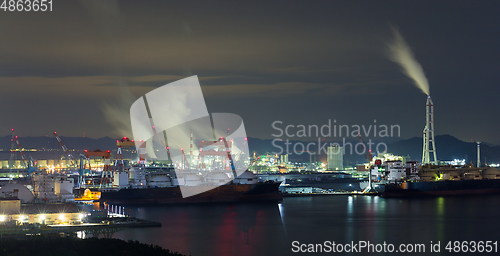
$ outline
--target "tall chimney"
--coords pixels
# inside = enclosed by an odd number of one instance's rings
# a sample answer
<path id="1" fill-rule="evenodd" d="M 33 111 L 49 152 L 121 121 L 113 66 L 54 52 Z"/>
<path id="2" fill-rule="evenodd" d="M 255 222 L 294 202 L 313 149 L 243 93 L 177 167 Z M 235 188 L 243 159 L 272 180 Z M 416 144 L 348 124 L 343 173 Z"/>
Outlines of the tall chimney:
<path id="1" fill-rule="evenodd" d="M 424 128 L 423 135 L 423 147 L 422 164 L 437 164 L 436 150 L 434 136 L 434 121 L 433 104 L 432 99 L 428 95 L 426 103 L 426 124 Z M 433 159 L 430 159 L 432 155 Z"/>
<path id="2" fill-rule="evenodd" d="M 482 143 L 478 141 L 477 143 L 476 141 L 477 145 L 477 167 L 481 167 L 480 156 L 480 143 Z"/>

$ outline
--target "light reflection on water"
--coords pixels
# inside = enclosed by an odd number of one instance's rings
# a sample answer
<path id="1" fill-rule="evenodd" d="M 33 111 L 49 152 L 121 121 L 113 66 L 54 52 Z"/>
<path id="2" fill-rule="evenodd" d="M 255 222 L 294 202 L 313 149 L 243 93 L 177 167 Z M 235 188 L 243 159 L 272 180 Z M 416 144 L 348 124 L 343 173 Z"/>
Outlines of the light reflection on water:
<path id="1" fill-rule="evenodd" d="M 115 237 L 127 240 L 137 240 L 150 244 L 155 244 L 184 254 L 199 255 L 291 255 L 291 242 L 295 240 L 304 243 L 322 243 L 327 240 L 342 243 L 365 241 L 376 243 L 388 242 L 398 245 L 402 243 L 427 243 L 439 241 L 443 244 L 447 241 L 500 240 L 500 236 L 496 231 L 500 223 L 500 208 L 498 203 L 500 196 L 452 198 L 400 199 L 387 199 L 369 196 L 322 196 L 311 197 L 285 198 L 282 203 L 246 204 L 223 204 L 179 205 L 127 207 L 131 209 L 136 217 L 160 222 L 164 225 L 160 228 L 151 228 L 129 229 L 118 232 Z"/>

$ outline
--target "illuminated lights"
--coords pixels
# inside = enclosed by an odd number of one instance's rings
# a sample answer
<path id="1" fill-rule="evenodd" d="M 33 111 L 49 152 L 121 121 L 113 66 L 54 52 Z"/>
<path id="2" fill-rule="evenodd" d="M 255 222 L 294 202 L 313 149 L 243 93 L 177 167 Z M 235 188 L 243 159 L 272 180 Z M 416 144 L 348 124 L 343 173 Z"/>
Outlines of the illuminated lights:
<path id="1" fill-rule="evenodd" d="M 5 216 L 4 215 L 0 215 L 0 222 L 6 221 L 5 220 Z"/>
<path id="2" fill-rule="evenodd" d="M 45 215 L 40 215 L 40 220 L 45 220 L 46 216 L 45 218 Z"/>
<path id="3" fill-rule="evenodd" d="M 60 214 L 59 216 L 59 220 L 62 220 L 60 221 L 64 220 L 64 214 Z"/>

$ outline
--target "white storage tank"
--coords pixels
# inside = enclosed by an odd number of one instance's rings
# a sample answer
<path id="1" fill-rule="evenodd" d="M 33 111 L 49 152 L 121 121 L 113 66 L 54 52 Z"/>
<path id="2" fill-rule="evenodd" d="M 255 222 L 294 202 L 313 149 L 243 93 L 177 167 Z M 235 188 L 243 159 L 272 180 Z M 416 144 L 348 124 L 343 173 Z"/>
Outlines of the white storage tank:
<path id="1" fill-rule="evenodd" d="M 20 199 L 22 203 L 26 203 L 30 202 L 34 200 L 34 196 L 30 190 L 26 187 L 20 184 L 9 183 L 11 184 L 7 184 L 0 188 L 0 197 L 12 197 Z"/>

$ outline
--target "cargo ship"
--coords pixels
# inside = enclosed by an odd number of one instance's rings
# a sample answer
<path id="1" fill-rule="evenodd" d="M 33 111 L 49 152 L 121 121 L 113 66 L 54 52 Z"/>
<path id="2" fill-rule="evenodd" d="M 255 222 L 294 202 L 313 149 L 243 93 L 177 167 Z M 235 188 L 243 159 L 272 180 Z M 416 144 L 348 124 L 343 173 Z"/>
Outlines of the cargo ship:
<path id="1" fill-rule="evenodd" d="M 115 204 L 170 204 L 227 202 L 252 201 L 278 201 L 282 200 L 282 194 L 279 190 L 280 182 L 269 181 L 267 182 L 258 182 L 258 177 L 249 171 L 245 171 L 239 176 L 230 182 L 220 186 L 211 186 L 207 192 L 207 186 L 200 184 L 197 176 L 189 175 L 177 178 L 172 170 L 160 172 L 134 167 L 128 172 L 129 176 L 124 178 L 131 182 L 127 184 L 120 184 L 118 176 L 115 183 L 120 185 L 120 188 L 101 189 L 99 201 Z M 203 193 L 195 193 L 195 195 L 183 198 L 182 189 L 198 190 Z"/>
<path id="2" fill-rule="evenodd" d="M 272 182 L 264 182 L 266 183 L 246 184 L 231 184 L 223 185 L 202 193 L 189 197 L 183 198 L 180 186 L 172 187 L 150 188 L 127 188 L 118 190 L 102 191 L 100 200 L 108 203 L 121 204 L 155 204 L 178 203 L 208 203 L 221 202 L 278 201 L 282 199 L 282 194 L 278 191 L 280 183 Z"/>
<path id="3" fill-rule="evenodd" d="M 418 175 L 419 179 L 400 181 L 402 182 L 393 182 L 382 185 L 380 195 L 387 198 L 398 197 L 421 197 L 444 196 L 460 196 L 475 195 L 500 194 L 500 171 L 495 168 L 478 168 L 471 166 L 466 166 L 459 168 L 451 166 L 425 166 L 420 168 Z"/>

